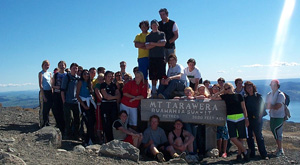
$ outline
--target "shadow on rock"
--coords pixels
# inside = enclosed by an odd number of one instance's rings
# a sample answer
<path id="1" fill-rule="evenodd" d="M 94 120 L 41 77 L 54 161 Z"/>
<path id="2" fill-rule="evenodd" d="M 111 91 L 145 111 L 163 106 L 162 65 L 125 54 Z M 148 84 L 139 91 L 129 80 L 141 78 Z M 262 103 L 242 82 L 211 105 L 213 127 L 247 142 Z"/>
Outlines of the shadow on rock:
<path id="1" fill-rule="evenodd" d="M 31 133 L 36 131 L 39 130 L 39 127 L 37 123 L 33 123 L 30 125 L 25 125 L 15 124 L 11 124 L 4 126 L 0 126 L 0 130 L 9 131 L 17 131 L 21 133 Z"/>

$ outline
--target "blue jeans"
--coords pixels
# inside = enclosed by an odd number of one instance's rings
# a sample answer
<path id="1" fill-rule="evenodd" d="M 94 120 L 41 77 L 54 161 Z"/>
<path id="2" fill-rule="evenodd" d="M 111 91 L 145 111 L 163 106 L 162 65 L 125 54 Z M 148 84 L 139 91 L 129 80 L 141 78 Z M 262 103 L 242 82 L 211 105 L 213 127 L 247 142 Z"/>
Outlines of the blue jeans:
<path id="1" fill-rule="evenodd" d="M 158 90 L 158 94 L 162 94 L 166 99 L 168 99 L 172 96 L 172 92 L 175 91 L 184 91 L 184 90 L 186 86 L 184 81 L 182 80 L 174 79 L 170 81 L 168 85 L 164 85 L 160 84 Z"/>
<path id="2" fill-rule="evenodd" d="M 259 154 L 263 157 L 267 156 L 267 152 L 265 147 L 264 140 L 262 133 L 262 126 L 263 124 L 262 119 L 253 119 L 249 118 L 248 135 L 247 141 L 249 149 L 251 150 L 251 156 L 255 156 L 255 148 L 253 134 L 254 132 L 256 139 L 257 143 L 259 152 L 261 153 Z"/>

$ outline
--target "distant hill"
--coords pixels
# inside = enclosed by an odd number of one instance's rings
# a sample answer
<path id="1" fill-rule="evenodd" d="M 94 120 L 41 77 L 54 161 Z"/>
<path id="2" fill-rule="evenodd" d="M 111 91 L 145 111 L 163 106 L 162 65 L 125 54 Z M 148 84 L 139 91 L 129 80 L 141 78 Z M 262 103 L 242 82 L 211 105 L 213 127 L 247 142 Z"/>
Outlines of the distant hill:
<path id="1" fill-rule="evenodd" d="M 39 91 L 35 90 L 33 91 L 23 91 L 5 92 L 1 92 L 0 95 L 0 104 L 1 102 L 4 107 L 16 106 L 19 106 L 25 108 L 34 108 L 39 106 L 39 99 L 38 97 Z"/>

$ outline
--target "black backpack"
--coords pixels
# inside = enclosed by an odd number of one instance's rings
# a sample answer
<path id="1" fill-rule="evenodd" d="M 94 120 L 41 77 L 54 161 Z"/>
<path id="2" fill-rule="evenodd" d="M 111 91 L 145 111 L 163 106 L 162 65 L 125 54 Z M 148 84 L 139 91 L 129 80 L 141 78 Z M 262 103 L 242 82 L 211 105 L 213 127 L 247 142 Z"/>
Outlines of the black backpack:
<path id="1" fill-rule="evenodd" d="M 288 96 L 285 92 L 279 91 L 280 92 L 284 94 L 285 98 L 284 107 L 285 105 L 284 109 L 285 113 L 284 120 L 288 120 L 291 116 L 290 111 L 288 107 L 289 103 L 290 103 L 290 99 L 289 94 Z"/>

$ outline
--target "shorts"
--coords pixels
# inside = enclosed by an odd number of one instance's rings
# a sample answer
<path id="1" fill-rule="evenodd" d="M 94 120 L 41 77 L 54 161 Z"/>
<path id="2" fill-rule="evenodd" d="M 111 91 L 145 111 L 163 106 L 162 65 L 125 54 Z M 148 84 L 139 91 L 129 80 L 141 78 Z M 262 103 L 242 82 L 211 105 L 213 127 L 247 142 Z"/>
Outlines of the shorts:
<path id="1" fill-rule="evenodd" d="M 164 62 L 164 58 L 149 58 L 149 76 L 150 80 L 155 80 L 162 79 L 165 75 L 166 77 L 166 63 Z"/>
<path id="2" fill-rule="evenodd" d="M 247 134 L 246 126 L 245 125 L 245 120 L 243 120 L 236 122 L 231 121 L 227 120 L 227 123 L 229 135 L 230 138 L 241 138 L 243 139 L 248 137 Z"/>
<path id="3" fill-rule="evenodd" d="M 275 139 L 278 140 L 280 140 L 281 142 L 283 135 L 283 126 L 284 118 L 270 118 L 270 128 L 273 134 Z"/>
<path id="4" fill-rule="evenodd" d="M 137 121 L 138 117 L 137 108 L 135 108 L 129 107 L 125 105 L 122 103 L 120 105 L 120 110 L 125 110 L 127 112 L 128 116 L 127 121 L 128 119 L 128 124 L 132 126 L 137 126 Z"/>
<path id="5" fill-rule="evenodd" d="M 218 126 L 217 129 L 217 140 L 221 139 L 226 140 L 230 139 L 229 138 L 227 126 L 226 125 L 224 126 Z"/>
<path id="6" fill-rule="evenodd" d="M 129 135 L 122 141 L 127 142 L 133 145 L 133 139 L 131 135 Z"/>
<path id="7" fill-rule="evenodd" d="M 140 70 L 143 74 L 144 75 L 144 79 L 147 80 L 148 78 L 149 61 L 149 57 L 146 57 L 142 58 L 138 58 L 138 66 L 139 72 Z"/>

